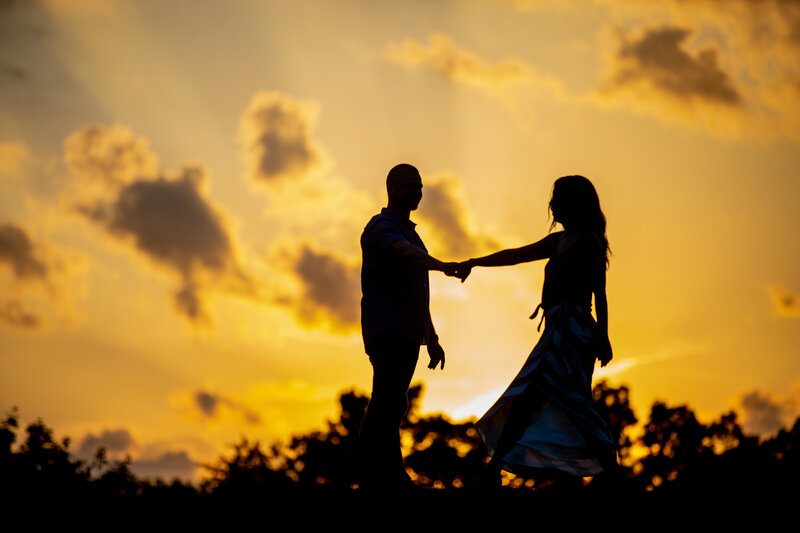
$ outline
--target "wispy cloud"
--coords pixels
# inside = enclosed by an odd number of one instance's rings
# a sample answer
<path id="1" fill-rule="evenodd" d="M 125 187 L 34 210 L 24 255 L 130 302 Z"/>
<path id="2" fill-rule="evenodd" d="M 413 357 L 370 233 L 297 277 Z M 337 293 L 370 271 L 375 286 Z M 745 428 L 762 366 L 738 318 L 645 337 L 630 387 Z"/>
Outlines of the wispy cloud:
<path id="1" fill-rule="evenodd" d="M 408 38 L 400 43 L 389 43 L 382 53 L 390 61 L 407 68 L 422 68 L 458 83 L 471 86 L 493 95 L 501 94 L 505 90 L 519 88 L 529 89 L 544 88 L 559 95 L 562 90 L 561 83 L 555 78 L 542 74 L 531 64 L 517 57 L 509 57 L 497 62 L 491 62 L 470 51 L 458 46 L 449 36 L 442 34 L 433 34 L 429 36 L 427 45 Z"/>
<path id="2" fill-rule="evenodd" d="M 200 413 L 206 418 L 213 419 L 219 416 L 222 409 L 226 409 L 240 415 L 247 424 L 258 424 L 260 420 L 259 414 L 242 403 L 219 393 L 211 392 L 207 390 L 198 390 L 193 395 L 194 404 Z"/>
<path id="3" fill-rule="evenodd" d="M 678 358 L 696 355 L 700 355 L 708 352 L 708 347 L 704 345 L 678 343 L 678 344 L 666 346 L 657 351 L 646 354 L 629 356 L 620 358 L 618 353 L 610 364 L 605 367 L 599 367 L 595 369 L 594 374 L 595 379 L 607 377 L 619 374 L 639 366 L 662 363 Z"/>

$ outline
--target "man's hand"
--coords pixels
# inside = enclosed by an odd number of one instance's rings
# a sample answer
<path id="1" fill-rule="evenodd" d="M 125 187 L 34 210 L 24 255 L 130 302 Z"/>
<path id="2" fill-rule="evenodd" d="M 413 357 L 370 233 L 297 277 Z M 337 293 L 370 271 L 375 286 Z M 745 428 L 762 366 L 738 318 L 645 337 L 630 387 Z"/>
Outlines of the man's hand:
<path id="1" fill-rule="evenodd" d="M 435 369 L 441 361 L 441 369 L 443 370 L 445 362 L 445 354 L 443 349 L 439 343 L 437 338 L 428 342 L 427 347 L 428 352 L 430 357 L 430 362 L 428 366 L 429 369 Z"/>

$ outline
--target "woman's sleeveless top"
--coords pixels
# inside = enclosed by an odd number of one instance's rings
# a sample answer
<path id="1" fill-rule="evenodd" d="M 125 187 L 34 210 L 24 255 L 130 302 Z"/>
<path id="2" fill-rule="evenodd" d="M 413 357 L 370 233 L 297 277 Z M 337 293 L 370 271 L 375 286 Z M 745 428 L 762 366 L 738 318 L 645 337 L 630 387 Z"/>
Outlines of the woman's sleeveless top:
<path id="1" fill-rule="evenodd" d="M 560 254 L 557 253 L 557 246 L 554 247 L 553 254 L 545 266 L 545 277 L 543 287 L 541 305 L 544 309 L 564 303 L 591 306 L 592 292 L 602 281 L 605 269 L 605 258 L 601 243 L 596 236 L 587 233 L 577 237 L 576 241 Z"/>

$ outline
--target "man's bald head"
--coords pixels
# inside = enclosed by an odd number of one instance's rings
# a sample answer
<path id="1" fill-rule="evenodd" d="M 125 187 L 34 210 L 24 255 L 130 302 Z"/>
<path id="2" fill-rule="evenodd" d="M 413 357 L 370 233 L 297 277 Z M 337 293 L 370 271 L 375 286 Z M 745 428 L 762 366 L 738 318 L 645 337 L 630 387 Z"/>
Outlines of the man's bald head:
<path id="1" fill-rule="evenodd" d="M 389 200 L 389 206 L 396 210 L 405 211 L 411 211 L 416 209 L 422 197 L 422 182 L 420 174 L 417 168 L 409 164 L 402 163 L 395 166 L 390 170 L 387 176 L 386 183 Z"/>

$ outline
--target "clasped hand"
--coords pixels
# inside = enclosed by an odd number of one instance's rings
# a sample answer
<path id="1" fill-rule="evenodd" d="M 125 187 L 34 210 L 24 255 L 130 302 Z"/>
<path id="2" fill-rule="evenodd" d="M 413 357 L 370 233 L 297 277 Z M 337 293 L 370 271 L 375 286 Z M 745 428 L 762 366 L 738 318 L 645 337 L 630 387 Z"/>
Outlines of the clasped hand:
<path id="1" fill-rule="evenodd" d="M 447 276 L 459 278 L 462 283 L 466 280 L 470 273 L 472 268 L 471 262 L 469 261 L 446 263 L 443 271 Z"/>

